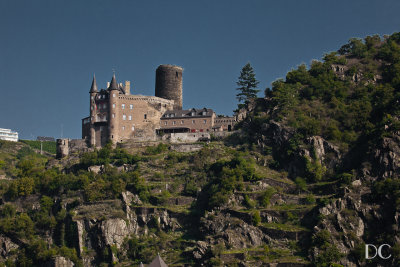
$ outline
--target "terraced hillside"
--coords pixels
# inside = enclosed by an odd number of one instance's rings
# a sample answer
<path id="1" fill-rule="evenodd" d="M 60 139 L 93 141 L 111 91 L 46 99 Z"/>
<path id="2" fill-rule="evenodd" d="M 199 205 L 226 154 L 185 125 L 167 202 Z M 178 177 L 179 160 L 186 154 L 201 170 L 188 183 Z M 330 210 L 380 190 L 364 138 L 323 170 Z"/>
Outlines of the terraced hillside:
<path id="1" fill-rule="evenodd" d="M 150 261 L 158 252 L 170 266 L 179 266 L 203 264 L 213 265 L 246 263 L 252 266 L 263 266 L 267 263 L 296 263 L 300 266 L 309 263 L 306 249 L 310 246 L 312 229 L 315 224 L 312 218 L 316 208 L 328 196 L 316 193 L 320 185 L 301 187 L 286 177 L 287 173 L 274 170 L 267 166 L 272 162 L 272 157 L 241 146 L 233 147 L 218 141 L 204 144 L 202 149 L 192 152 L 177 152 L 169 149 L 169 145 L 161 144 L 155 147 L 140 148 L 129 151 L 106 148 L 74 158 L 67 158 L 60 161 L 35 154 L 24 144 L 2 142 L 1 158 L 15 157 L 3 174 L 7 177 L 2 180 L 3 199 L 2 213 L 7 215 L 1 221 L 3 244 L 8 244 L 3 254 L 3 262 L 20 262 L 24 260 L 34 264 L 52 260 L 56 255 L 67 258 L 78 265 L 93 266 L 112 264 L 116 266 L 127 266 Z M 37 166 L 23 166 L 26 159 L 41 161 Z M 31 254 L 31 250 L 40 250 L 40 253 Z M 24 218 L 25 224 L 18 222 Z"/>

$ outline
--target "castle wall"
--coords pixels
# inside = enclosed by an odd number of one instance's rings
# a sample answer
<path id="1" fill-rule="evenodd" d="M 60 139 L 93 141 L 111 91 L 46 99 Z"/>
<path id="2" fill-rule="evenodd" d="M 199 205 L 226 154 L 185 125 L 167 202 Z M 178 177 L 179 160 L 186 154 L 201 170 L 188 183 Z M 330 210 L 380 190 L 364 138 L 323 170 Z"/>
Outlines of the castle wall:
<path id="1" fill-rule="evenodd" d="M 70 139 L 64 138 L 62 139 L 57 139 L 56 142 L 56 158 L 60 159 L 68 156 L 72 154 L 76 154 L 84 152 L 92 151 L 92 149 L 88 147 L 86 140 L 82 139 Z"/>
<path id="2" fill-rule="evenodd" d="M 114 138 L 114 142 L 122 142 L 125 140 L 136 138 L 144 138 L 148 140 L 154 139 L 156 134 L 156 129 L 158 129 L 160 118 L 164 112 L 173 108 L 173 101 L 150 96 L 132 95 L 119 95 L 112 103 L 116 105 L 111 105 L 110 112 L 110 116 L 113 120 L 113 124 L 109 126 L 113 126 L 113 133 L 118 139 Z"/>
<path id="3" fill-rule="evenodd" d="M 216 117 L 214 121 L 214 131 L 231 131 L 236 123 L 237 122 L 235 117 Z"/>
<path id="4" fill-rule="evenodd" d="M 200 133 L 173 133 L 167 134 L 162 137 L 162 140 L 171 142 L 172 143 L 180 143 L 193 142 L 197 142 L 203 139 L 210 139 L 210 134 L 208 133 L 202 133 L 198 132 Z"/>

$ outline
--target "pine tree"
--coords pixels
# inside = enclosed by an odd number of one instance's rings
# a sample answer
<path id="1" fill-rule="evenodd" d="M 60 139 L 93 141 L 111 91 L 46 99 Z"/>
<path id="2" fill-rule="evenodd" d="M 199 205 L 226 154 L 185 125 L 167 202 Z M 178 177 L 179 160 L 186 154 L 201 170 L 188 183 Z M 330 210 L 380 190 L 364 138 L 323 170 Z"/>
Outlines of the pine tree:
<path id="1" fill-rule="evenodd" d="M 250 63 L 247 63 L 242 69 L 237 83 L 238 87 L 237 89 L 239 92 L 236 96 L 239 102 L 238 107 L 240 108 L 247 104 L 248 103 L 250 99 L 258 97 L 257 96 L 257 92 L 258 94 L 259 90 L 257 90 L 257 86 L 260 82 L 256 80 L 254 71 Z M 244 102 L 244 104 L 241 103 Z"/>

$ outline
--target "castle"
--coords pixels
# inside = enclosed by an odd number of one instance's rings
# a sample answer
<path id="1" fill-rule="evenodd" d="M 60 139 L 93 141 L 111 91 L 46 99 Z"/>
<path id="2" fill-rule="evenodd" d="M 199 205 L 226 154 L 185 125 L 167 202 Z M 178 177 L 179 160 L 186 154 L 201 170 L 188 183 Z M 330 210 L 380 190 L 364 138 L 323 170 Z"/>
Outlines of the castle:
<path id="1" fill-rule="evenodd" d="M 129 80 L 124 83 L 118 83 L 114 72 L 114 74 L 106 89 L 99 90 L 94 76 L 90 90 L 90 116 L 82 118 L 82 140 L 57 139 L 57 157 L 67 156 L 73 148 L 81 150 L 90 147 L 103 147 L 109 140 L 114 144 L 129 141 L 150 141 L 165 140 L 166 135 L 171 142 L 185 140 L 189 142 L 193 142 L 204 139 L 209 139 L 212 133 L 220 136 L 231 130 L 236 122 L 236 117 L 217 116 L 213 110 L 208 108 L 183 110 L 182 105 L 183 101 L 182 92 L 182 76 L 183 70 L 180 66 L 168 65 L 161 65 L 156 69 L 155 90 L 155 96 L 148 96 L 131 94 L 131 85 Z"/>

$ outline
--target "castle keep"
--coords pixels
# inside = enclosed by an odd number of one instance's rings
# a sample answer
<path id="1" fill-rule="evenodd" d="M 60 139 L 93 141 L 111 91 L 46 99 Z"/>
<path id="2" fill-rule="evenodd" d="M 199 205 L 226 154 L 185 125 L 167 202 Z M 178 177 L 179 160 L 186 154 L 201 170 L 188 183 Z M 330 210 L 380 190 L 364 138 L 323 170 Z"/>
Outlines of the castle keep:
<path id="1" fill-rule="evenodd" d="M 90 90 L 90 115 L 82 119 L 82 140 L 57 140 L 59 156 L 67 155 L 76 142 L 81 149 L 83 142 L 92 147 L 103 147 L 109 140 L 114 144 L 130 140 L 137 141 L 158 141 L 161 135 L 179 134 L 179 138 L 195 141 L 199 138 L 209 137 L 211 132 L 217 133 L 231 130 L 236 122 L 234 117 L 217 116 L 213 110 L 208 108 L 183 110 L 182 83 L 183 70 L 180 66 L 168 65 L 161 65 L 156 69 L 155 88 L 155 96 L 148 96 L 132 94 L 130 80 L 118 84 L 115 73 L 105 89 L 99 89 L 94 76 Z"/>

